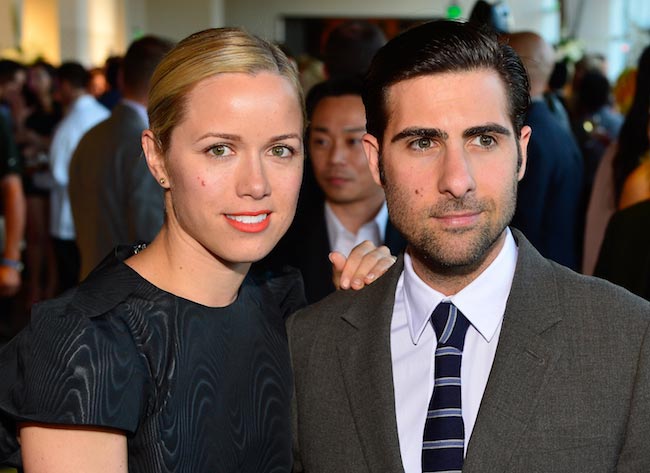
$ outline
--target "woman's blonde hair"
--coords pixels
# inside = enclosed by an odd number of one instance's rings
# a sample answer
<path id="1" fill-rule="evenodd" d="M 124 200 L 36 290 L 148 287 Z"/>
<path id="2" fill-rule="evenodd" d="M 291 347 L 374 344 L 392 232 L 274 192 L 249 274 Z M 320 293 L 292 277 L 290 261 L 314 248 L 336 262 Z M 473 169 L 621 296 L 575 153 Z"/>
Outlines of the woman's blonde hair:
<path id="1" fill-rule="evenodd" d="M 238 73 L 255 74 L 261 72 L 272 72 L 284 77 L 294 86 L 301 108 L 303 108 L 303 93 L 295 67 L 278 47 L 262 39 L 237 28 L 214 28 L 195 33 L 178 43 L 163 59 L 156 69 L 151 80 L 148 103 L 148 112 L 151 129 L 155 135 L 158 148 L 164 154 L 168 152 L 172 130 L 183 120 L 187 104 L 187 96 L 196 84 L 205 79 L 221 73 Z"/>

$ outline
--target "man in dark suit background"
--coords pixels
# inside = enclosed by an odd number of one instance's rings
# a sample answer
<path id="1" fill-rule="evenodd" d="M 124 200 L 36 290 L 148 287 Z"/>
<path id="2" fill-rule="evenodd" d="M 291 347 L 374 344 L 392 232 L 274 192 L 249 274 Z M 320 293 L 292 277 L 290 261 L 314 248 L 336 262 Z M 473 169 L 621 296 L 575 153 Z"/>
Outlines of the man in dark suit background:
<path id="1" fill-rule="evenodd" d="M 309 120 L 307 144 L 311 166 L 305 169 L 305 178 L 298 212 L 290 229 L 266 261 L 275 264 L 288 264 L 299 269 L 302 273 L 308 302 L 316 302 L 335 290 L 329 253 L 335 251 L 347 257 L 353 247 L 368 239 L 376 246 L 386 245 L 394 255 L 404 250 L 405 242 L 389 222 L 383 188 L 373 181 L 362 146 L 362 137 L 365 132 L 365 111 L 361 97 L 362 84 L 359 78 L 339 78 L 322 82 L 311 89 L 307 97 L 307 113 Z"/>
<path id="2" fill-rule="evenodd" d="M 121 76 L 123 98 L 114 108 L 110 117 L 90 130 L 84 135 L 76 149 L 70 164 L 69 192 L 76 231 L 77 244 L 81 254 L 81 277 L 84 278 L 117 244 L 127 244 L 139 241 L 150 242 L 163 224 L 164 212 L 162 190 L 149 171 L 142 153 L 141 134 L 148 127 L 147 106 L 150 79 L 156 66 L 173 44 L 167 40 L 147 35 L 131 44 L 123 60 Z"/>
<path id="3" fill-rule="evenodd" d="M 650 304 L 624 290 L 596 278 L 586 278 L 541 256 L 520 231 L 507 227 L 515 211 L 517 183 L 524 175 L 531 129 L 523 123 L 529 99 L 526 72 L 514 51 L 483 30 L 461 22 L 435 21 L 410 30 L 389 42 L 375 57 L 369 71 L 363 98 L 368 118 L 364 146 L 374 178 L 383 185 L 392 222 L 409 242 L 404 256 L 381 279 L 357 293 L 338 292 L 289 318 L 287 327 L 295 379 L 294 421 L 295 471 L 416 472 L 429 471 L 498 472 L 650 472 L 650 450 L 646 449 L 650 428 Z M 446 404 L 439 394 L 453 392 L 453 403 Z M 440 314 L 446 322 L 437 326 Z"/>
<path id="4" fill-rule="evenodd" d="M 554 53 L 552 48 L 541 36 L 531 32 L 520 32 L 507 35 L 507 42 L 519 55 L 527 71 L 530 82 L 531 103 L 524 122 L 533 130 L 528 146 L 528 158 L 526 174 L 519 184 L 517 199 L 517 208 L 511 224 L 520 229 L 542 255 L 572 269 L 578 269 L 585 206 L 583 200 L 584 167 L 581 153 L 571 132 L 564 127 L 549 107 L 544 97 L 554 65 Z"/>

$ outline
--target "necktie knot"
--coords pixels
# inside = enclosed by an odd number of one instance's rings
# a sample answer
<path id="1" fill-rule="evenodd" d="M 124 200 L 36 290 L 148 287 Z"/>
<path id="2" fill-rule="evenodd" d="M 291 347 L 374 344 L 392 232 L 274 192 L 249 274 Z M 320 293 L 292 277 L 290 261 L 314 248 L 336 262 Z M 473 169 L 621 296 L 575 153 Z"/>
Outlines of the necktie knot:
<path id="1" fill-rule="evenodd" d="M 461 351 L 463 351 L 465 336 L 470 324 L 464 315 L 450 302 L 441 302 L 435 309 L 432 314 L 431 318 L 438 342 L 438 346 L 451 346 Z"/>

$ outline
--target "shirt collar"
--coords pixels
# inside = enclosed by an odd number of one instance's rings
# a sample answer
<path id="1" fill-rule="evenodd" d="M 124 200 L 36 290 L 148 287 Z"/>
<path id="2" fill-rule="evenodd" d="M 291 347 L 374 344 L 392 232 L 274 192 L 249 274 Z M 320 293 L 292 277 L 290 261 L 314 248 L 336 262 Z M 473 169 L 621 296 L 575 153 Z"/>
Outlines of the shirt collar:
<path id="1" fill-rule="evenodd" d="M 337 236 L 344 233 L 352 234 L 343 225 L 337 217 L 327 201 L 324 202 L 324 212 L 329 241 L 333 242 L 337 241 Z M 381 241 L 385 242 L 385 235 L 388 218 L 388 210 L 385 200 L 380 209 L 372 220 L 363 225 L 365 226 L 375 225 Z"/>
<path id="2" fill-rule="evenodd" d="M 147 111 L 146 107 L 140 103 L 126 98 L 122 98 L 121 101 L 124 105 L 129 107 L 135 110 L 148 128 L 149 123 Z"/>
<path id="3" fill-rule="evenodd" d="M 89 94 L 84 93 L 75 100 L 70 107 L 70 112 L 75 111 L 83 108 L 88 106 L 94 102 L 99 104 L 93 96 Z"/>
<path id="4" fill-rule="evenodd" d="M 488 342 L 493 338 L 502 320 L 515 271 L 518 249 L 509 228 L 506 228 L 506 237 L 503 247 L 493 262 L 475 279 L 468 285 L 456 294 L 448 297 L 427 285 L 413 270 L 412 262 L 409 254 L 405 253 L 404 262 L 403 285 L 406 316 L 412 342 L 417 345 L 435 307 L 444 300 L 452 302 L 464 314 L 471 324 L 481 335 Z"/>

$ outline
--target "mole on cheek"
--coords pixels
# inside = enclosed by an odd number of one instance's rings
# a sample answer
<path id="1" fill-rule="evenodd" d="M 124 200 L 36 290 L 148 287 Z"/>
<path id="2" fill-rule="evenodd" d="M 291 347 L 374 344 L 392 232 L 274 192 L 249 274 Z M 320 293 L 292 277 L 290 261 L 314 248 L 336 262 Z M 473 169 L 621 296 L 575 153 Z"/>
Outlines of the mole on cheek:
<path id="1" fill-rule="evenodd" d="M 416 189 L 415 192 L 416 195 L 420 195 L 420 190 L 418 189 Z"/>

